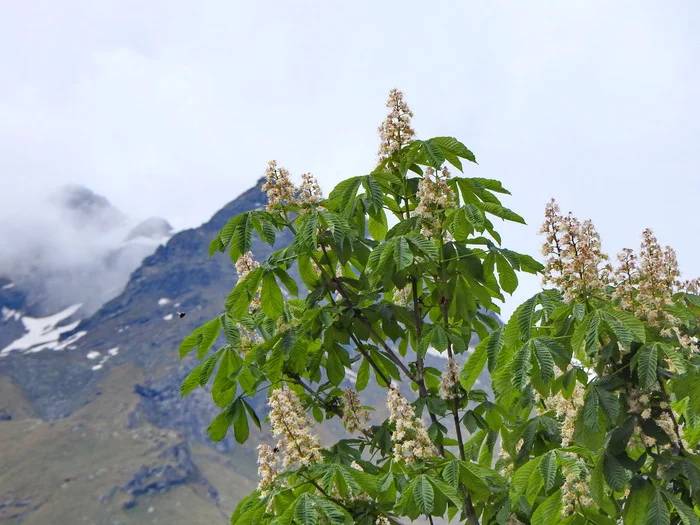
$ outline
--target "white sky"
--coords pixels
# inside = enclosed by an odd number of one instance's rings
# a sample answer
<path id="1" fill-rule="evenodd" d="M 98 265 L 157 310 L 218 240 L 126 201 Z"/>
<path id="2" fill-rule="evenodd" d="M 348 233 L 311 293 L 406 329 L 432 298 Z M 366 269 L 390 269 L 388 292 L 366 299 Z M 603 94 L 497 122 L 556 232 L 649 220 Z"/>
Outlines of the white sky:
<path id="1" fill-rule="evenodd" d="M 700 4 L 695 0 L 666 2 L 650 1 L 392 1 L 194 2 L 153 0 L 47 1 L 4 2 L 0 18 L 0 220 L 10 220 L 16 211 L 31 208 L 39 193 L 68 182 L 85 184 L 131 216 L 163 215 L 178 229 L 197 226 L 258 179 L 272 157 L 296 175 L 311 170 L 327 192 L 342 178 L 368 172 L 374 165 L 378 139 L 376 129 L 387 111 L 384 105 L 390 87 L 402 89 L 416 117 L 414 124 L 419 136 L 453 135 L 473 149 L 481 165 L 468 168 L 468 175 L 501 179 L 513 193 L 507 204 L 526 218 L 529 225 L 503 228 L 505 246 L 538 256 L 541 239 L 536 234 L 545 202 L 554 195 L 565 212 L 592 219 L 602 234 L 604 248 L 613 255 L 623 246 L 638 247 L 642 229 L 653 227 L 661 243 L 674 245 L 686 275 L 700 275 L 700 249 L 696 240 L 700 191 L 696 155 L 700 126 Z M 537 278 L 529 279 L 505 313 L 537 290 Z"/>

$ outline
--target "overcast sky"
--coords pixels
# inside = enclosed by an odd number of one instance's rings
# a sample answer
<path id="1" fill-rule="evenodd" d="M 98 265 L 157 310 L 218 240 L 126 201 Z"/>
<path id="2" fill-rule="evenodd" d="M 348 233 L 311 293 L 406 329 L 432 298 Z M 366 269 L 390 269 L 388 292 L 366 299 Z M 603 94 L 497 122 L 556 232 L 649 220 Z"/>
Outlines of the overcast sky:
<path id="1" fill-rule="evenodd" d="M 501 179 L 513 194 L 506 204 L 525 217 L 529 225 L 503 228 L 505 246 L 539 256 L 540 239 L 536 234 L 546 201 L 554 195 L 565 212 L 592 219 L 602 234 L 604 248 L 613 255 L 625 246 L 638 247 L 642 229 L 653 227 L 661 243 L 674 245 L 687 276 L 700 275 L 698 145 L 700 134 L 700 4 L 695 0 L 663 2 L 655 1 L 363 1 L 193 2 L 152 0 L 43 1 L 4 2 L 0 12 L 0 213 L 3 222 L 36 204 L 38 194 L 65 183 L 85 184 L 131 216 L 163 215 L 178 229 L 197 226 L 262 176 L 267 161 L 274 158 L 297 176 L 306 170 L 316 174 L 326 192 L 345 177 L 367 173 L 374 165 L 378 142 L 377 127 L 386 114 L 385 101 L 391 87 L 402 89 L 416 117 L 413 125 L 420 137 L 452 135 L 474 150 L 480 166 L 468 166 L 467 175 Z M 537 290 L 538 279 L 528 279 L 505 312 Z"/>

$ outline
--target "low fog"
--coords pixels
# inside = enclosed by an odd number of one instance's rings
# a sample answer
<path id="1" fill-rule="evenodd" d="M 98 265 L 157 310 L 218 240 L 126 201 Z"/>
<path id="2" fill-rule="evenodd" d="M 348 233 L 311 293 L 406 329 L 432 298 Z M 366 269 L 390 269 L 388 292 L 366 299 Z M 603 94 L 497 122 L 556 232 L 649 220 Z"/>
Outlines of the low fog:
<path id="1" fill-rule="evenodd" d="M 112 205 L 107 199 L 79 186 L 70 185 L 39 192 L 33 196 L 31 205 L 4 207 L 0 211 L 0 275 L 7 277 L 29 294 L 26 314 L 37 316 L 47 315 L 73 304 L 84 303 L 78 314 L 82 317 L 93 312 L 123 289 L 131 272 L 170 235 L 170 226 L 162 219 L 139 217 L 128 217 Z M 138 236 L 134 235 L 134 229 L 138 226 Z"/>

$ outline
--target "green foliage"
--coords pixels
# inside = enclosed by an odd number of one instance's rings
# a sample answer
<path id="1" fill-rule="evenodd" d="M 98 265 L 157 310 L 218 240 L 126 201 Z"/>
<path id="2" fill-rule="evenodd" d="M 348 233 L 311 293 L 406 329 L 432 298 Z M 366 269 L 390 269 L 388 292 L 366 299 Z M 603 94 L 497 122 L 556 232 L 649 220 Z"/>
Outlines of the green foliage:
<path id="1" fill-rule="evenodd" d="M 397 523 L 422 516 L 440 516 L 471 524 L 558 524 L 697 524 L 700 513 L 700 461 L 695 453 L 700 437 L 700 358 L 674 334 L 635 317 L 610 293 L 566 301 L 558 290 L 543 290 L 521 304 L 503 327 L 486 313 L 500 312 L 498 303 L 518 288 L 518 272 L 541 273 L 545 267 L 528 255 L 503 248 L 492 218 L 523 224 L 524 219 L 499 201 L 508 192 L 498 180 L 462 176 L 440 179 L 450 203 L 436 207 L 425 194 L 447 162 L 461 172 L 477 162 L 472 151 L 451 136 L 404 142 L 370 173 L 342 181 L 321 202 L 292 202 L 268 211 L 249 211 L 231 219 L 210 244 L 210 254 L 228 251 L 233 262 L 251 249 L 253 234 L 272 246 L 281 231 L 290 232 L 294 240 L 247 273 L 229 293 L 223 314 L 195 329 L 179 346 L 182 359 L 196 347 L 198 364 L 182 383 L 181 396 L 211 384 L 212 399 L 221 410 L 208 428 L 212 440 L 223 440 L 231 426 L 239 444 L 250 439 L 250 422 L 266 431 L 253 407 L 253 397 L 288 385 L 317 423 L 348 416 L 342 389 L 352 383 L 348 369 L 356 373 L 355 390 L 386 388 L 395 380 L 404 394 L 413 389 L 416 418 L 426 424 L 435 451 L 421 451 L 409 462 L 396 445 L 418 446 L 418 431 L 411 426 L 401 437 L 395 417 L 359 427 L 355 436 L 326 447 L 320 461 L 292 462 L 276 476 L 274 483 L 241 500 L 232 517 L 232 523 L 316 524 Z M 685 337 L 697 336 L 700 296 L 679 292 L 665 308 L 679 320 L 678 328 Z M 462 362 L 456 383 L 425 363 L 430 348 Z M 485 369 L 491 376 L 490 392 L 474 388 Z M 222 332 L 226 345 L 209 354 Z M 480 340 L 469 354 L 473 338 Z"/>

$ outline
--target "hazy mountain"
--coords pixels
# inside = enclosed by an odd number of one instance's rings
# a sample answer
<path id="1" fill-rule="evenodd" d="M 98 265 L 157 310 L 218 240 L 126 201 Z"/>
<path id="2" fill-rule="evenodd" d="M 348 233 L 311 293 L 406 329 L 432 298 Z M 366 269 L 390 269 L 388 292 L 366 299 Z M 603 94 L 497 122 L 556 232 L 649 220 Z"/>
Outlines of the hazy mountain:
<path id="1" fill-rule="evenodd" d="M 87 317 L 108 300 L 119 294 L 126 283 L 131 272 L 137 268 L 142 260 L 170 237 L 172 229 L 165 219 L 151 218 L 144 221 L 126 217 L 105 198 L 81 186 L 70 185 L 61 188 L 48 196 L 33 212 L 4 223 L 0 231 L 0 245 L 11 248 L 0 252 L 0 275 L 26 295 L 23 315 L 41 317 L 54 314 L 75 304 L 81 304 L 79 316 Z"/>
<path id="2" fill-rule="evenodd" d="M 218 411 L 208 392 L 200 388 L 182 400 L 179 395 L 181 381 L 195 365 L 194 355 L 180 362 L 177 350 L 180 341 L 197 326 L 219 314 L 237 276 L 228 255 L 218 253 L 208 260 L 207 245 L 228 220 L 239 213 L 265 205 L 260 181 L 197 228 L 177 233 L 147 256 L 129 277 L 121 291 L 85 319 L 72 303 L 48 313 L 31 306 L 32 294 L 10 279 L 0 279 L 0 323 L 0 351 L 0 427 L 0 521 L 45 524 L 227 523 L 234 504 L 257 485 L 255 447 L 262 437 L 252 428 L 250 441 L 243 446 L 236 445 L 231 436 L 216 445 L 209 440 L 205 430 Z M 130 241 L 168 235 L 169 229 L 163 221 L 150 220 L 131 230 Z M 370 386 L 362 395 L 365 401 L 384 413 L 384 393 Z M 253 251 L 258 260 L 264 260 L 274 248 L 254 240 Z M 107 210 L 102 200 L 89 198 L 90 204 L 76 209 Z M 431 353 L 428 364 L 442 369 L 445 360 Z M 338 433 L 337 424 L 323 428 L 325 438 Z M 275 249 L 290 241 L 289 236 L 281 236 Z M 263 411 L 263 396 L 254 403 Z M 345 379 L 349 385 L 354 374 L 350 371 Z M 182 319 L 176 315 L 178 310 L 187 313 Z"/>

